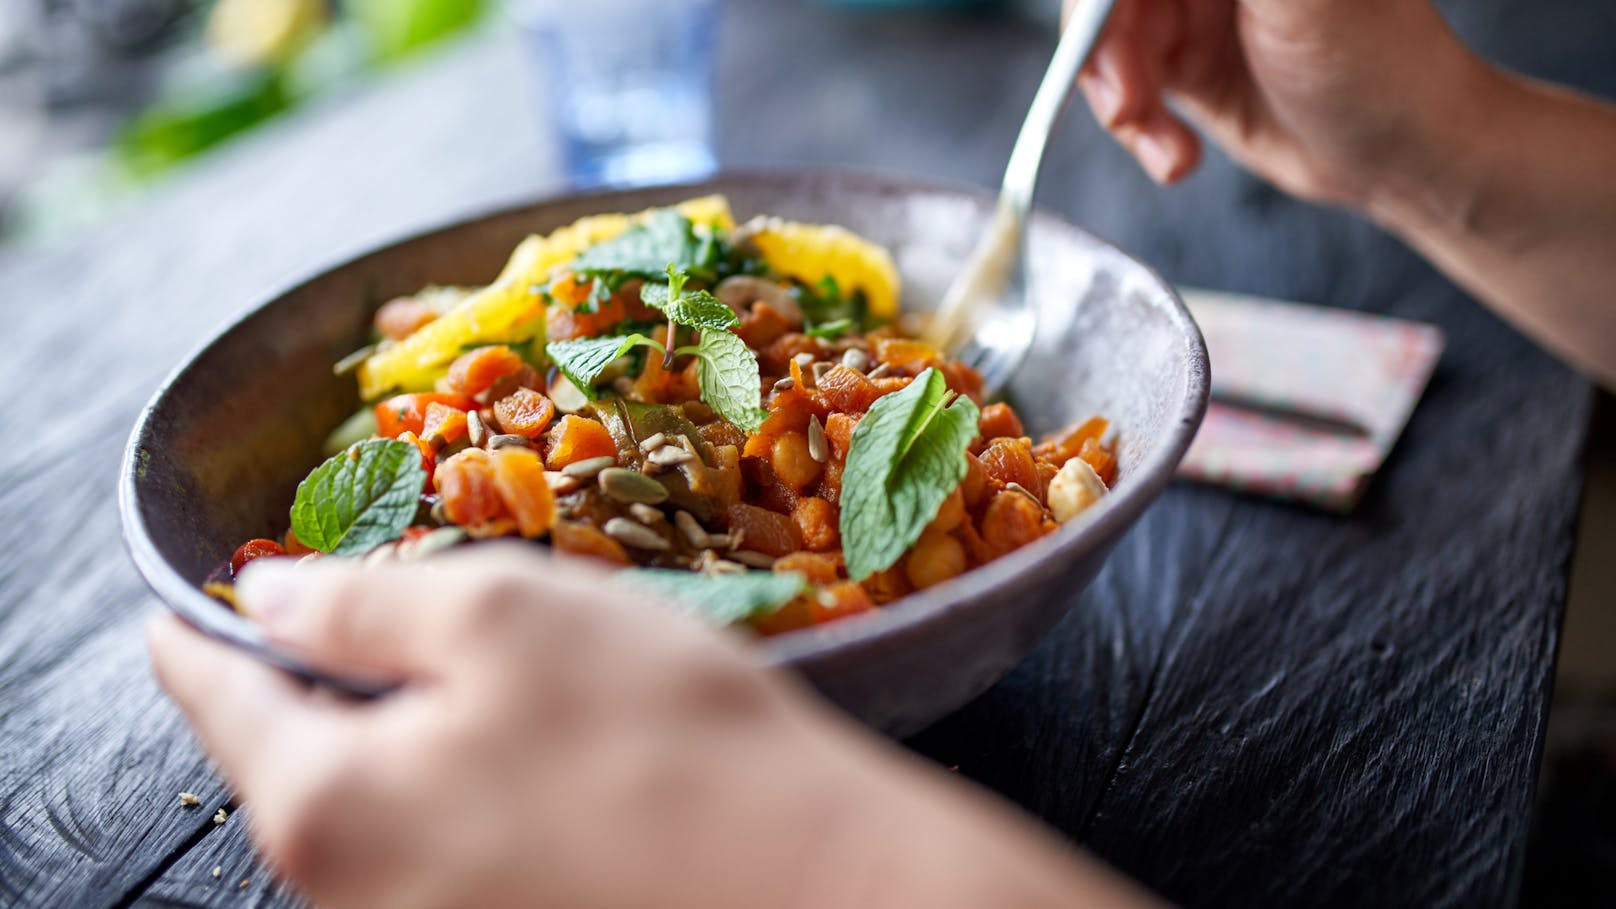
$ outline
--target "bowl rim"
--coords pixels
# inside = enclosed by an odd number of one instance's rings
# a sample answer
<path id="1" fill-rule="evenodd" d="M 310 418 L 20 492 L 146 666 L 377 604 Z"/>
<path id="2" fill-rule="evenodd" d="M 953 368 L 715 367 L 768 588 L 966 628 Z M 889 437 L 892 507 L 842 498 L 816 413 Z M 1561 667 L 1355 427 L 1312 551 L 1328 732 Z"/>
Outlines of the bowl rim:
<path id="1" fill-rule="evenodd" d="M 280 669 L 356 694 L 372 694 L 387 688 L 386 682 L 329 676 L 272 643 L 257 624 L 228 609 L 184 579 L 160 553 L 141 512 L 137 486 L 143 472 L 143 444 L 168 393 L 225 337 L 282 300 L 364 260 L 446 231 L 558 204 L 609 200 L 642 193 L 717 192 L 743 184 L 771 188 L 825 180 L 858 192 L 877 194 L 944 193 L 992 204 L 994 194 L 977 186 L 902 173 L 861 168 L 726 168 L 700 180 L 677 183 L 544 193 L 519 201 L 510 201 L 395 235 L 362 250 L 337 255 L 243 308 L 196 346 L 165 376 L 141 410 L 125 446 L 117 489 L 124 545 L 146 583 L 170 609 L 203 634 L 247 650 Z M 808 664 L 855 649 L 901 647 L 900 638 L 994 606 L 987 593 L 1022 575 L 1035 576 L 1037 566 L 1081 558 L 1119 538 L 1165 487 L 1190 444 L 1207 409 L 1210 392 L 1210 367 L 1204 338 L 1176 288 L 1158 272 L 1116 244 L 1054 212 L 1039 207 L 1033 216 L 1074 232 L 1141 269 L 1159 289 L 1145 302 L 1165 315 L 1177 332 L 1186 366 L 1185 388 L 1164 438 L 1134 470 L 1128 482 L 1105 497 L 1082 518 L 942 585 L 908 595 L 888 606 L 825 624 L 758 640 L 764 663 L 777 665 Z"/>

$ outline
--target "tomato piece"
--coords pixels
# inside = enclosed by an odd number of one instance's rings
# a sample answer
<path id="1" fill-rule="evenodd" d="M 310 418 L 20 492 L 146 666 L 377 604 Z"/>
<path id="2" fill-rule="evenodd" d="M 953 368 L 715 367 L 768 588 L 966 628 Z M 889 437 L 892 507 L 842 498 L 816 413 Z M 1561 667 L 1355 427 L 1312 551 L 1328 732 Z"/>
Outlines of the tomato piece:
<path id="1" fill-rule="evenodd" d="M 442 438 L 444 443 L 452 443 L 468 434 L 467 412 L 463 410 L 432 401 L 426 407 L 422 430 L 420 434 L 421 438 L 430 440 L 435 434 Z"/>
<path id="2" fill-rule="evenodd" d="M 236 549 L 230 560 L 232 576 L 238 575 L 243 566 L 249 562 L 259 558 L 279 556 L 283 556 L 287 554 L 281 544 L 272 540 L 259 538 L 250 540 Z"/>
<path id="3" fill-rule="evenodd" d="M 436 403 L 464 411 L 477 409 L 479 405 L 470 397 L 461 394 L 429 392 L 397 395 L 378 403 L 374 409 L 379 434 L 389 438 L 397 438 L 405 431 L 411 432 L 418 436 L 422 435 L 428 404 Z"/>
<path id="4" fill-rule="evenodd" d="M 467 395 L 475 395 L 489 388 L 501 378 L 515 374 L 526 368 L 526 362 L 506 345 L 494 345 L 478 348 L 461 355 L 450 366 L 445 380 L 451 390 Z"/>
<path id="5" fill-rule="evenodd" d="M 548 428 L 556 412 L 553 402 L 547 396 L 526 388 L 519 388 L 497 401 L 493 406 L 494 415 L 502 431 L 506 433 L 521 435 L 529 439 L 535 439 Z"/>
<path id="6" fill-rule="evenodd" d="M 547 466 L 554 471 L 573 463 L 598 457 L 617 456 L 617 446 L 609 431 L 601 423 L 582 417 L 570 414 L 565 416 L 550 429 Z"/>
<path id="7" fill-rule="evenodd" d="M 493 452 L 491 459 L 495 484 L 506 508 L 515 520 L 519 531 L 525 537 L 533 538 L 541 536 L 549 530 L 555 519 L 557 510 L 554 496 L 544 475 L 544 468 L 538 453 L 527 448 L 507 447 Z"/>

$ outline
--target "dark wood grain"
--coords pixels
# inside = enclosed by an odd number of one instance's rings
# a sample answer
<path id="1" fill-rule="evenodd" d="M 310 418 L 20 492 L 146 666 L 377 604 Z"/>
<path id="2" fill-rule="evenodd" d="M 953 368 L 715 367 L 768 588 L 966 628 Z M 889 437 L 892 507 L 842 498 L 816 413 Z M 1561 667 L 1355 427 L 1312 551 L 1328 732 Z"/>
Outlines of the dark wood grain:
<path id="1" fill-rule="evenodd" d="M 1451 343 L 1429 396 L 1358 515 L 1343 519 L 1198 488 L 1174 488 L 1126 540 L 1082 602 L 1030 660 L 978 701 L 912 740 L 917 750 L 1002 792 L 1160 891 L 1188 904 L 1478 905 L 1512 902 L 1547 701 L 1580 473 L 1588 389 L 1382 235 L 1349 217 L 1293 204 L 1216 157 L 1186 188 L 1156 190 L 1080 115 L 1062 129 L 1040 197 L 1187 282 L 1401 314 L 1442 324 Z M 31 391 L 0 412 L 13 444 L 0 454 L 0 683 L 0 904 L 219 906 L 296 904 L 253 860 L 241 815 L 215 829 L 210 812 L 227 798 L 146 670 L 140 622 L 155 607 L 119 551 L 111 499 L 117 452 L 136 411 L 165 370 L 239 308 L 312 269 L 400 234 L 555 187 L 554 153 L 540 129 L 534 87 L 514 45 L 500 39 L 450 51 L 386 86 L 309 111 L 208 161 L 122 221 L 60 250 L 0 256 L 0 294 L 10 326 L 0 380 Z M 721 68 L 721 153 L 729 163 L 857 163 L 993 184 L 1051 40 L 1033 27 L 985 19 L 911 19 L 742 0 L 731 4 Z M 1612 92 L 1616 2 L 1509 2 L 1452 5 L 1466 34 L 1521 68 Z M 177 808 L 181 788 L 204 796 L 202 809 Z"/>

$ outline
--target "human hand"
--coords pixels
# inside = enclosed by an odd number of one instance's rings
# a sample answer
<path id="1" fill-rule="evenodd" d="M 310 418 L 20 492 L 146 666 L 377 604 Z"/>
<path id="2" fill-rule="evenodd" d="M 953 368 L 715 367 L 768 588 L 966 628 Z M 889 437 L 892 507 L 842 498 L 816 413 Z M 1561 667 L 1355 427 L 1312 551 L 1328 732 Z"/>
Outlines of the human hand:
<path id="1" fill-rule="evenodd" d="M 1311 200 L 1363 207 L 1390 181 L 1413 186 L 1442 167 L 1440 144 L 1428 136 L 1475 109 L 1474 84 L 1487 68 L 1463 47 L 1428 0 L 1118 0 L 1111 22 L 1079 82 L 1098 119 L 1158 182 L 1174 183 L 1195 169 L 1201 154 L 1200 139 L 1168 102 L 1245 166 L 1291 193 Z"/>

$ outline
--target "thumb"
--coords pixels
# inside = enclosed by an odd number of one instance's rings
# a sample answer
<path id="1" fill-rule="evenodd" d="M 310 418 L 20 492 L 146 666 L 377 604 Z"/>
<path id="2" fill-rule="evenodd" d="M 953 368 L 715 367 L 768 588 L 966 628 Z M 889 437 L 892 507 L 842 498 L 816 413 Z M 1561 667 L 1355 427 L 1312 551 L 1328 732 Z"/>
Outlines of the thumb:
<path id="1" fill-rule="evenodd" d="M 288 559 L 259 559 L 245 566 L 236 586 L 241 610 L 262 625 L 270 639 L 300 654 L 314 666 L 337 675 L 372 675 L 402 682 L 441 666 L 445 654 L 433 625 L 437 618 L 433 604 L 442 605 L 441 581 L 417 571 L 373 570 L 346 559 L 327 559 L 301 564 Z"/>

